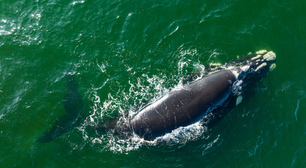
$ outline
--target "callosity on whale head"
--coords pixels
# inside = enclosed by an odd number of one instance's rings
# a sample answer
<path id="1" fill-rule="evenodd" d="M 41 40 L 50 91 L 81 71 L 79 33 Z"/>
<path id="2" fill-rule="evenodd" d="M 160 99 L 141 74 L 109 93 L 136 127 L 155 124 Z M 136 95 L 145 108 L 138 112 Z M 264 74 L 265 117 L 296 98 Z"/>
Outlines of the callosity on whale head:
<path id="1" fill-rule="evenodd" d="M 246 88 L 249 85 L 254 85 L 258 83 L 274 69 L 275 69 L 276 65 L 276 55 L 275 53 L 271 51 L 267 52 L 266 50 L 260 50 L 262 51 L 258 51 L 256 55 L 252 55 L 252 57 L 244 60 L 243 62 L 237 63 L 240 65 L 235 65 L 231 70 L 235 75 L 237 79 L 236 84 L 234 84 L 233 88 L 233 92 L 239 95 L 241 90 Z"/>
<path id="2" fill-rule="evenodd" d="M 240 68 L 244 71 L 250 71 L 255 74 L 267 75 L 269 71 L 272 71 L 276 66 L 275 61 L 276 63 L 276 57 L 275 53 L 271 51 L 270 52 L 266 52 L 264 49 L 263 53 L 264 52 L 263 54 L 259 54 L 253 57 L 249 60 L 248 59 L 247 65 L 246 65 Z M 259 53 L 261 53 L 260 51 Z"/>

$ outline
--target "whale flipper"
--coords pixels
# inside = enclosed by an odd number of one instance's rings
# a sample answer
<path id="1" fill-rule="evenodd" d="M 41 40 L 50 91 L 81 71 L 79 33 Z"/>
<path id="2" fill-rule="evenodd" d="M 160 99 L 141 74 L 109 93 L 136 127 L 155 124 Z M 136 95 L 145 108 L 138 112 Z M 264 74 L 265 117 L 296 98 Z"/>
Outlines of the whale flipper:
<path id="1" fill-rule="evenodd" d="M 37 142 L 42 143 L 50 142 L 50 141 L 54 140 L 63 134 L 69 131 L 78 126 L 82 123 L 83 119 L 83 106 L 82 97 L 79 93 L 77 84 L 75 80 L 74 75 L 72 72 L 68 72 L 67 75 L 67 88 L 66 93 L 62 100 L 64 108 L 65 108 L 66 114 L 61 116 L 57 118 L 53 126 L 45 131 L 42 136 L 40 136 L 37 140 Z"/>

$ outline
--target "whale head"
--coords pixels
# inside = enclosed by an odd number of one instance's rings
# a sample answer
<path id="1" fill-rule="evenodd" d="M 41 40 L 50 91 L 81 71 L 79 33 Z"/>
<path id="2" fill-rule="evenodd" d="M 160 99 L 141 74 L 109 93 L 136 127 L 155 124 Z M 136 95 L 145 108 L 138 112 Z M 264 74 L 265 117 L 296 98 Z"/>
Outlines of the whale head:
<path id="1" fill-rule="evenodd" d="M 266 53 L 260 55 L 260 54 L 252 58 L 251 57 L 250 66 L 255 71 L 253 72 L 259 74 L 264 75 L 268 75 L 269 72 L 275 69 L 276 65 L 276 56 L 274 52 L 271 51 Z"/>
<path id="2" fill-rule="evenodd" d="M 260 82 L 265 77 L 276 67 L 276 56 L 274 52 L 261 51 L 256 53 L 258 54 L 243 58 L 243 60 L 239 62 L 236 62 L 236 63 L 233 70 L 232 68 L 232 72 L 236 75 L 237 81 L 234 86 L 235 94 L 237 95 L 241 94 L 241 91 L 246 89 L 250 87 L 247 86 L 253 86 Z"/>
<path id="3" fill-rule="evenodd" d="M 238 80 L 245 80 L 249 78 L 262 78 L 268 75 L 270 71 L 274 70 L 276 66 L 276 56 L 274 52 L 270 51 L 271 52 L 265 52 L 262 54 L 258 54 L 245 61 L 238 69 L 238 72 L 236 73 L 240 74 L 237 76 Z"/>

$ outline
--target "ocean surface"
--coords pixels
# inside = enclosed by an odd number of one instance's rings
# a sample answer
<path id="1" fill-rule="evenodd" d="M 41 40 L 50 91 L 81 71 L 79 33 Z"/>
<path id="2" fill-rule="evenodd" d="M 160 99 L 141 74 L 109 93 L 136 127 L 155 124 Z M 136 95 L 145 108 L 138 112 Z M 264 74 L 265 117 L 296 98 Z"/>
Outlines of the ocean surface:
<path id="1" fill-rule="evenodd" d="M 168 0 L 46 0 L 0 0 L 0 167 L 38 167 L 54 168 L 69 167 L 123 167 L 127 168 L 142 167 L 218 167 L 249 167 L 301 168 L 306 167 L 306 13 L 306 1 L 300 0 L 220 0 L 216 1 L 202 0 Z M 138 137 L 122 138 L 115 135 L 111 130 L 104 133 L 98 133 L 91 129 L 91 125 L 125 113 L 133 117 L 146 102 L 152 102 L 173 89 L 182 87 L 184 78 L 195 71 L 205 74 L 204 65 L 216 63 L 221 64 L 263 49 L 275 52 L 277 56 L 277 68 L 257 86 L 257 92 L 236 107 L 213 127 L 209 129 L 197 124 L 179 130 L 153 141 L 147 141 Z M 83 110 L 86 117 L 81 124 L 48 143 L 38 143 L 37 139 L 56 122 L 58 118 L 66 113 L 62 101 L 66 91 L 66 71 L 73 71 L 83 102 Z"/>

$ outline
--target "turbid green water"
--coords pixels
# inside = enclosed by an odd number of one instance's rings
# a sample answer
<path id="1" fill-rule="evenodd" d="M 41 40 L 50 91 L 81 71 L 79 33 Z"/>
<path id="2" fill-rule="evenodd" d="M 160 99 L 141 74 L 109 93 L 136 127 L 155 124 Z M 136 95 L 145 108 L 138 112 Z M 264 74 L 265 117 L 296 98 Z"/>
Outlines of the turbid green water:
<path id="1" fill-rule="evenodd" d="M 306 53 L 306 18 L 305 14 L 306 2 L 301 0 L 284 1 L 262 0 L 180 1 L 163 1 L 85 0 L 81 1 L 65 0 L 19 0 L 0 0 L 0 161 L 0 167 L 278 167 L 306 167 L 306 77 L 305 73 Z M 137 106 L 143 102 L 156 99 L 173 88 L 181 86 L 182 79 L 192 71 L 211 63 L 222 63 L 261 49 L 274 51 L 277 56 L 277 67 L 258 87 L 263 89 L 235 108 L 212 128 L 207 130 L 199 125 L 177 137 L 169 136 L 154 142 L 147 142 L 139 138 L 121 139 L 110 132 L 99 134 L 87 128 L 90 124 L 105 120 L 111 116 L 124 112 L 127 108 L 130 116 L 137 112 Z M 62 103 L 66 88 L 66 73 L 68 69 L 76 72 L 75 76 L 83 101 L 86 118 L 83 124 L 64 134 L 54 141 L 42 144 L 37 143 L 36 139 L 42 135 L 46 129 L 51 127 L 57 118 L 66 113 Z"/>

